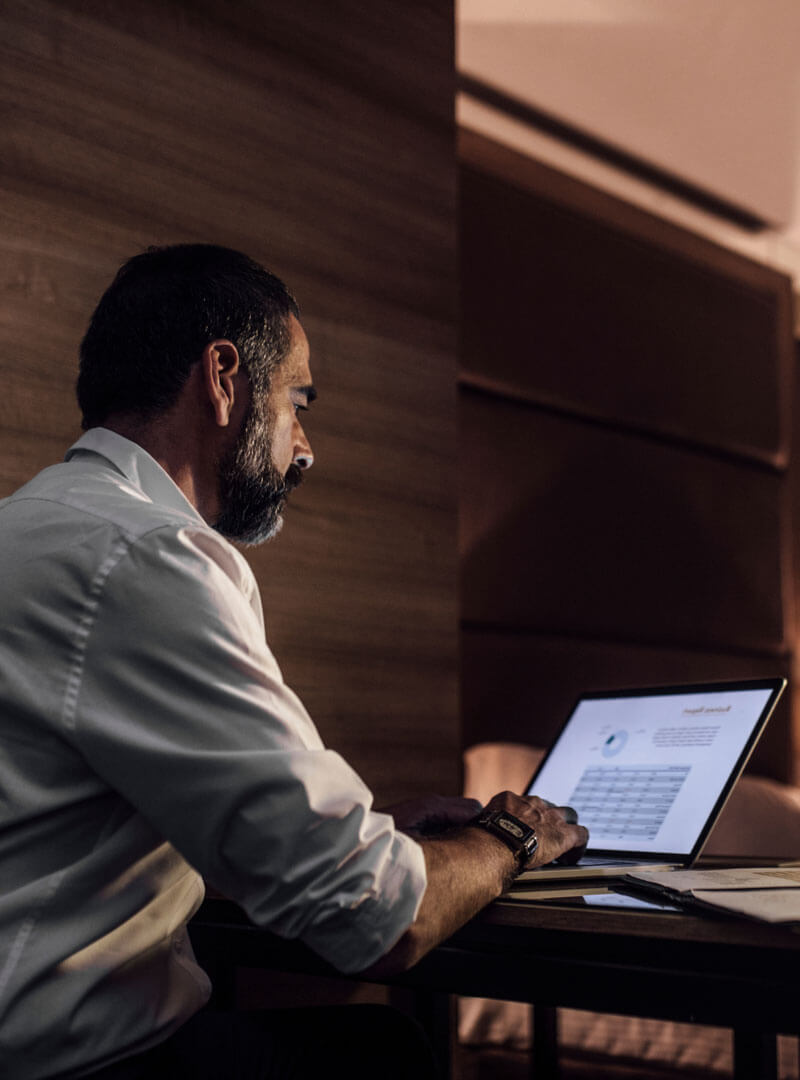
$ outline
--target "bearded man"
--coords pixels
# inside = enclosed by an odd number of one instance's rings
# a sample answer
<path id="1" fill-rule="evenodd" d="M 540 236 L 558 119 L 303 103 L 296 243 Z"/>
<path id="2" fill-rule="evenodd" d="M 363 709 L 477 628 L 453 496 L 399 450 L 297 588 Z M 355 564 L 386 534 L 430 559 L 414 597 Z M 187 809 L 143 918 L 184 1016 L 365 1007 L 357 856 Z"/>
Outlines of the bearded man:
<path id="1" fill-rule="evenodd" d="M 257 587 L 247 562 L 229 542 L 258 543 L 278 532 L 284 499 L 314 460 L 300 418 L 315 397 L 297 305 L 281 281 L 242 254 L 207 244 L 151 249 L 126 263 L 101 299 L 82 344 L 78 396 L 86 432 L 65 457 L 0 504 L 0 687 L 0 1073 L 9 1080 L 83 1076 L 114 1078 L 311 1076 L 339 1061 L 351 1077 L 430 1075 L 425 1049 L 394 1020 L 287 1011 L 257 1016 L 208 1012 L 209 982 L 193 958 L 185 926 L 203 896 L 203 878 L 241 904 L 256 923 L 305 942 L 343 972 L 389 972 L 407 967 L 502 891 L 520 868 L 579 850 L 587 835 L 556 807 L 503 793 L 479 816 L 467 800 L 444 801 L 434 811 L 451 828 L 439 838 L 416 840 L 400 829 L 418 825 L 432 809 L 422 803 L 393 815 L 374 811 L 370 791 L 340 756 L 327 749 L 268 648 Z"/>

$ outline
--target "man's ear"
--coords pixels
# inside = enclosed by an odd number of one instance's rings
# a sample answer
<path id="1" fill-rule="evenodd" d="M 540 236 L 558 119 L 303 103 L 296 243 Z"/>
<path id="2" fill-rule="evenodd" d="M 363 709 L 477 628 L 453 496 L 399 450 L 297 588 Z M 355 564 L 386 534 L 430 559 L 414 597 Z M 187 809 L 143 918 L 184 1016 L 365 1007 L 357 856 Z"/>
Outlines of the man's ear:
<path id="1" fill-rule="evenodd" d="M 235 345 L 227 339 L 220 339 L 211 342 L 205 346 L 201 358 L 202 382 L 205 393 L 214 411 L 215 420 L 218 426 L 223 427 L 228 425 L 234 403 L 234 392 L 236 377 L 240 370 L 239 354 Z"/>

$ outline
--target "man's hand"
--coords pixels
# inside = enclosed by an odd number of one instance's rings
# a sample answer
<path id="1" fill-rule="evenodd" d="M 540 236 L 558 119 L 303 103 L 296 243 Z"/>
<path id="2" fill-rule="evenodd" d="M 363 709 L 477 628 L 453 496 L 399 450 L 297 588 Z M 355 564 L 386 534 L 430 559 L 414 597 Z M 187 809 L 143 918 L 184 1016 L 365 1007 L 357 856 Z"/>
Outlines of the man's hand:
<path id="1" fill-rule="evenodd" d="M 492 811 L 506 811 L 534 828 L 538 841 L 538 848 L 526 868 L 541 866 L 556 860 L 569 864 L 577 862 L 584 852 L 588 838 L 587 828 L 574 823 L 578 817 L 570 807 L 558 807 L 536 796 L 523 796 L 507 791 L 495 795 L 487 805 L 486 809 Z"/>
<path id="2" fill-rule="evenodd" d="M 440 835 L 424 836 L 419 841 L 426 860 L 427 886 L 415 920 L 394 947 L 366 973 L 369 977 L 384 977 L 406 969 L 415 963 L 430 949 L 449 936 L 487 904 L 498 898 L 514 879 L 518 870 L 516 856 L 502 841 L 484 829 L 470 827 L 468 821 L 463 828 L 450 828 Z M 538 849 L 528 866 L 538 866 L 557 859 L 576 861 L 582 853 L 588 838 L 587 829 L 575 823 L 575 812 L 567 807 L 557 807 L 535 796 L 521 796 L 507 791 L 494 796 L 486 807 L 491 811 L 503 810 L 532 826 L 537 833 Z M 472 800 L 442 800 L 464 811 L 471 810 L 470 817 L 475 818 L 477 804 Z"/>
<path id="3" fill-rule="evenodd" d="M 463 826 L 483 810 L 482 804 L 476 799 L 458 796 L 443 796 L 434 794 L 398 803 L 380 810 L 394 817 L 396 829 L 416 837 L 440 834 L 450 829 Z"/>

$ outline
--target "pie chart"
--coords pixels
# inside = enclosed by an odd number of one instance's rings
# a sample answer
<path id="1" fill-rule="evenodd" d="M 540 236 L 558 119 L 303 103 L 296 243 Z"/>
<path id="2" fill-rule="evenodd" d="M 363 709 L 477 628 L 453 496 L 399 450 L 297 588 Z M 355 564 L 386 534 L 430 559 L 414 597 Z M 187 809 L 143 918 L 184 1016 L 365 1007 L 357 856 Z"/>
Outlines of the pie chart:
<path id="1" fill-rule="evenodd" d="M 627 742 L 628 738 L 628 733 L 624 730 L 619 730 L 608 737 L 605 741 L 602 748 L 602 753 L 604 757 L 609 758 L 616 756 L 623 749 Z"/>

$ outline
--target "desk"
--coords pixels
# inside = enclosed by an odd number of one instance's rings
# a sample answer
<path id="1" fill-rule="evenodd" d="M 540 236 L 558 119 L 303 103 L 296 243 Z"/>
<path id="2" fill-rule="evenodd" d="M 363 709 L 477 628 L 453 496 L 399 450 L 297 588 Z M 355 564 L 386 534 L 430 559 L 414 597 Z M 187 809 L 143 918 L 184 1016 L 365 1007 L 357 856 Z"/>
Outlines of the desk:
<path id="1" fill-rule="evenodd" d="M 438 1015 L 431 994 L 456 994 L 523 1001 L 546 1007 L 562 1006 L 731 1027 L 735 1030 L 735 1076 L 750 1079 L 775 1074 L 774 1035 L 800 1033 L 800 935 L 789 930 L 737 919 L 642 911 L 581 908 L 555 902 L 531 905 L 500 901 L 494 904 L 422 960 L 413 970 L 390 980 L 391 985 L 412 989 L 430 1017 Z M 211 965 L 211 979 L 226 980 L 213 958 L 224 957 L 224 964 L 269 968 L 275 970 L 331 975 L 333 970 L 308 950 L 253 927 L 234 906 L 225 901 L 207 900 L 193 923 L 192 934 L 203 963 Z"/>

